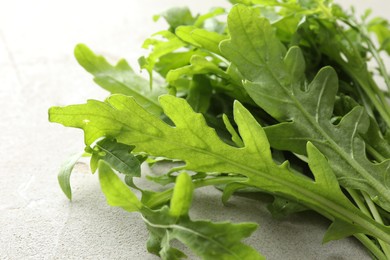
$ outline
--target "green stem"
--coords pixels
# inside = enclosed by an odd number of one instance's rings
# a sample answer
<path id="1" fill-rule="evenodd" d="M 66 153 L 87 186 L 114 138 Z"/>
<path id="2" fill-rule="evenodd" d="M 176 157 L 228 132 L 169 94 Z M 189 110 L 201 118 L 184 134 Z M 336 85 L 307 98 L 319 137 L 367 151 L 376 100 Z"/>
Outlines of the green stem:
<path id="1" fill-rule="evenodd" d="M 388 115 L 390 115 L 390 106 L 386 98 L 385 94 L 382 89 L 380 89 L 376 82 L 374 80 L 372 76 L 370 75 L 369 77 L 368 75 L 369 83 L 372 87 L 373 86 L 375 92 L 378 97 L 381 104 L 382 104 L 383 108 Z"/>
<path id="2" fill-rule="evenodd" d="M 384 242 L 380 240 L 378 240 L 383 250 L 383 252 L 377 247 L 375 243 L 365 235 L 363 234 L 356 234 L 355 237 L 373 254 L 379 259 L 390 259 L 388 258 L 389 256 L 387 251 L 386 253 L 386 248 L 390 247 L 389 246 L 389 245 Z M 361 211 L 368 216 L 372 217 L 372 216 L 366 205 L 357 191 L 351 189 L 347 189 L 348 192 L 351 196 Z M 363 194 L 364 198 L 371 209 L 371 207 L 374 207 L 376 212 L 377 212 L 380 219 L 381 219 L 378 212 L 376 211 L 376 207 L 368 196 Z M 376 221 L 378 222 L 382 224 L 383 224 L 383 221 Z"/>
<path id="3" fill-rule="evenodd" d="M 351 69 L 349 64 L 342 61 L 338 61 L 344 69 L 351 77 L 355 78 L 357 82 L 363 90 L 367 95 L 374 106 L 378 111 L 381 116 L 386 123 L 389 128 L 390 126 L 390 107 L 386 100 L 382 91 L 376 91 L 375 89 L 379 89 L 376 84 L 372 79 L 372 78 L 365 73 L 364 74 L 358 73 Z"/>
<path id="4" fill-rule="evenodd" d="M 366 141 L 366 147 L 367 151 L 377 162 L 381 162 L 385 160 L 386 160 L 386 158 L 380 154 L 377 150 L 368 143 Z"/>
<path id="5" fill-rule="evenodd" d="M 390 87 L 390 80 L 387 73 L 385 66 L 382 60 L 376 50 L 374 45 L 368 36 L 367 32 L 363 26 L 358 25 L 358 24 L 354 19 L 354 25 L 350 21 L 341 19 L 341 21 L 359 33 L 366 42 L 368 46 L 370 51 L 380 67 L 380 71 L 384 78 L 388 88 Z M 337 28 L 340 34 L 343 35 L 345 40 L 349 43 L 349 47 L 353 50 L 353 56 L 359 59 L 359 64 L 362 66 L 367 67 L 366 65 L 367 63 L 365 59 L 362 59 L 360 52 L 353 43 L 350 39 L 340 27 Z M 365 70 L 365 74 L 364 76 L 368 78 L 371 84 L 369 84 L 372 88 L 378 95 L 382 103 L 385 104 L 387 103 L 381 90 L 373 79 L 370 73 L 368 73 L 368 70 Z M 347 56 L 348 50 L 342 47 L 342 53 Z M 358 76 L 361 74 L 357 73 L 354 75 Z M 352 64 L 355 65 L 357 64 Z"/>
<path id="6" fill-rule="evenodd" d="M 384 224 L 382 219 L 377 209 L 375 204 L 372 201 L 368 194 L 364 192 L 362 192 L 364 198 L 370 210 L 373 217 L 378 223 L 383 224 Z M 380 239 L 378 239 L 378 241 L 381 246 L 384 253 L 387 257 L 387 259 L 390 259 L 390 244 L 389 244 L 385 242 Z"/>
<path id="7" fill-rule="evenodd" d="M 382 224 L 383 224 L 383 222 L 376 208 L 376 207 L 372 201 L 367 195 L 368 194 L 363 193 L 363 196 L 365 200 L 371 211 L 370 213 L 369 209 L 366 206 L 366 205 L 357 191 L 351 189 L 347 189 L 347 190 L 361 211 L 368 216 L 372 217 L 373 216 L 376 221 Z M 360 241 L 379 259 L 388 259 L 389 255 L 388 253 L 389 245 L 386 243 L 380 240 L 378 240 L 383 250 L 383 252 L 369 239 L 364 235 L 363 234 L 359 234 L 354 236 Z M 381 254 L 379 258 L 378 253 L 378 252 L 375 251 L 379 251 Z"/>
<path id="8" fill-rule="evenodd" d="M 194 189 L 202 187 L 218 185 L 231 183 L 234 182 L 243 182 L 247 180 L 247 178 L 245 177 L 227 176 L 222 176 L 224 177 L 219 177 L 197 180 L 192 181 L 194 185 Z M 152 197 L 149 201 L 143 203 L 148 207 L 152 209 L 153 209 L 166 203 L 170 200 L 173 192 L 173 188 L 171 188 L 159 193 L 158 193 Z"/>
<path id="9" fill-rule="evenodd" d="M 387 72 L 386 66 L 385 65 L 377 50 L 377 49 L 374 44 L 369 37 L 366 29 L 363 25 L 362 27 L 361 25 L 360 30 L 368 46 L 369 51 L 370 51 L 377 63 L 378 64 L 380 73 L 383 77 L 386 84 L 388 90 L 390 91 L 390 78 Z"/>
<path id="10" fill-rule="evenodd" d="M 355 237 L 357 239 L 374 255 L 378 260 L 387 260 L 390 259 L 386 257 L 386 256 L 374 242 L 365 235 L 363 234 L 356 234 Z"/>
<path id="11" fill-rule="evenodd" d="M 324 13 L 329 20 L 330 20 L 334 18 L 331 12 L 327 6 L 325 5 L 324 5 L 323 1 L 317 1 L 319 0 L 315 1 L 317 2 L 319 8 L 323 13 L 323 15 Z"/>
<path id="12" fill-rule="evenodd" d="M 349 44 L 349 46 L 353 51 L 352 55 L 353 55 L 355 60 L 358 59 L 358 64 L 350 64 L 349 60 L 345 61 L 339 56 L 332 55 L 333 51 L 334 50 L 328 51 L 330 57 L 336 60 L 351 77 L 356 79 L 360 86 L 364 91 L 367 95 L 386 123 L 389 128 L 390 126 L 390 106 L 385 97 L 384 93 L 378 86 L 367 69 L 366 69 L 366 61 L 362 59 L 359 51 L 351 41 L 345 34 L 344 29 L 343 31 L 340 27 L 336 27 L 338 31 L 344 38 Z M 365 40 L 368 45 L 370 51 L 376 60 L 379 66 L 385 80 L 388 88 L 390 89 L 390 78 L 389 78 L 384 64 L 376 50 L 374 45 L 364 33 L 363 29 L 352 24 L 344 20 L 340 20 L 349 26 L 353 29 L 361 33 L 362 36 Z M 348 58 L 349 51 L 343 47 L 340 51 Z M 363 71 L 359 68 L 365 67 Z M 354 67 L 358 67 L 358 70 L 354 69 Z"/>
<path id="13" fill-rule="evenodd" d="M 194 180 L 194 187 L 197 188 L 208 186 L 215 185 L 225 184 L 233 182 L 243 182 L 247 181 L 247 177 L 227 176 L 219 177 L 198 180 Z M 362 234 L 356 234 L 355 237 L 376 257 L 381 260 L 387 258 L 382 252 L 366 235 Z M 154 208 L 159 206 L 169 201 L 172 195 L 173 189 L 169 189 L 159 193 L 147 202 L 144 204 L 150 208 Z M 356 197 L 358 202 L 358 204 L 363 204 L 362 208 L 365 208 L 365 213 L 369 213 L 367 209 L 364 205 L 359 196 L 353 190 L 350 196 Z M 326 212 L 322 212 L 322 215 L 332 220 L 334 216 L 327 214 L 323 214 Z"/>
<path id="14" fill-rule="evenodd" d="M 348 188 L 346 189 L 353 199 L 357 205 L 360 210 L 366 215 L 371 217 L 371 213 L 370 212 L 367 208 L 364 202 L 361 198 L 357 191 Z"/>

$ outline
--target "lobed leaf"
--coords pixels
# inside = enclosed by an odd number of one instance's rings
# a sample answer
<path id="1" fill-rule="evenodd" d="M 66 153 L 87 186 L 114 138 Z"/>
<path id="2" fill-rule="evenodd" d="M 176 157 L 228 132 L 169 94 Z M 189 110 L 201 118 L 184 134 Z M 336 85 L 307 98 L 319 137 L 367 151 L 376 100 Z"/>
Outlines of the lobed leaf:
<path id="1" fill-rule="evenodd" d="M 140 161 L 134 155 L 130 153 L 134 147 L 122 143 L 118 143 L 114 140 L 108 139 L 110 138 L 106 138 L 96 143 L 95 147 L 94 147 L 91 159 L 91 170 L 93 174 L 96 171 L 99 161 L 103 160 L 111 166 L 112 168 L 121 173 L 135 177 L 139 177 L 141 174 L 140 165 Z"/>
<path id="2" fill-rule="evenodd" d="M 149 244 L 155 253 L 158 247 L 156 243 L 160 242 L 162 246 L 158 254 L 164 258 L 173 253 L 177 256 L 181 255 L 177 249 L 172 249 L 168 242 L 176 239 L 191 249 L 196 254 L 203 259 L 265 259 L 254 249 L 240 242 L 243 238 L 247 237 L 256 229 L 257 225 L 253 223 L 247 223 L 233 224 L 228 222 L 214 223 L 207 221 L 193 221 L 186 217 L 181 218 L 177 220 L 171 216 L 167 207 L 165 207 L 160 210 L 150 212 L 145 214 L 145 220 L 149 229 L 153 234 L 153 240 L 150 240 Z"/>
<path id="3" fill-rule="evenodd" d="M 166 93 L 166 91 L 161 88 L 156 88 L 150 90 L 148 81 L 135 73 L 125 60 L 121 60 L 114 66 L 108 63 L 104 57 L 97 55 L 84 44 L 78 44 L 75 48 L 74 53 L 78 62 L 83 68 L 94 76 L 94 81 L 103 88 L 113 94 L 122 94 L 136 97 L 138 102 L 149 111 L 157 115 L 161 114 L 162 110 L 158 103 L 157 99 L 159 95 Z"/>
<path id="4" fill-rule="evenodd" d="M 277 38 L 271 26 L 267 20 L 257 16 L 257 13 L 250 8 L 238 5 L 233 8 L 228 17 L 228 23 L 231 39 L 221 43 L 221 52 L 237 66 L 244 78 L 244 86 L 250 96 L 256 103 L 273 117 L 283 123 L 266 128 L 267 136 L 273 147 L 282 150 L 287 150 L 301 154 L 306 154 L 306 144 L 309 140 L 327 157 L 342 186 L 365 191 L 384 209 L 390 210 L 390 159 L 379 164 L 374 164 L 368 160 L 365 151 L 365 145 L 361 135 L 368 131 L 369 118 L 362 107 L 356 107 L 341 119 L 339 125 L 333 125 L 331 119 L 338 86 L 338 80 L 335 70 L 329 67 L 322 68 L 311 82 L 308 86 L 304 78 L 305 63 L 299 48 L 293 47 L 285 54 L 285 49 Z"/>
<path id="5" fill-rule="evenodd" d="M 134 193 L 127 187 L 113 171 L 109 165 L 103 161 L 99 161 L 99 179 L 102 190 L 106 197 L 107 201 L 109 205 L 114 206 L 120 207 L 124 209 L 129 212 L 140 211 L 142 207 L 142 203 L 138 199 Z"/>
<path id="6" fill-rule="evenodd" d="M 196 19 L 192 16 L 191 12 L 188 7 L 173 7 L 175 8 L 171 8 L 164 12 L 159 15 L 154 16 L 154 20 L 156 20 L 160 18 L 160 16 L 164 18 L 169 25 L 171 30 L 174 31 L 178 26 L 183 25 L 192 25 L 195 21 Z"/>
<path id="7" fill-rule="evenodd" d="M 269 193 L 279 195 L 300 203 L 328 217 L 332 220 L 338 219 L 350 223 L 355 223 L 363 228 L 366 234 L 373 234 L 385 241 L 390 242 L 390 228 L 376 222 L 358 210 L 345 196 L 339 188 L 338 183 L 325 158 L 312 144 L 308 144 L 309 161 L 316 179 L 313 181 L 290 171 L 287 164 L 278 165 L 274 163 L 265 132 L 249 112 L 239 103 L 235 101 L 234 110 L 234 119 L 238 127 L 238 131 L 245 147 L 233 147 L 223 142 L 217 135 L 214 129 L 208 127 L 202 115 L 194 112 L 185 100 L 168 95 L 160 97 L 160 101 L 165 113 L 173 122 L 174 126 L 169 125 L 149 113 L 135 102 L 133 98 L 120 95 L 113 95 L 104 103 L 96 101 L 90 101 L 84 105 L 72 106 L 61 108 L 54 108 L 50 109 L 51 120 L 69 126 L 82 128 L 87 136 L 114 136 L 119 142 L 136 146 L 135 152 L 142 151 L 152 155 L 181 160 L 186 163 L 181 168 L 198 172 L 205 172 L 232 173 L 244 175 L 248 178 L 246 185 L 256 187 Z M 107 112 L 114 121 L 107 124 Z M 89 120 L 89 124 L 82 124 L 83 120 Z M 79 117 L 73 117 L 77 109 Z"/>
<path id="8" fill-rule="evenodd" d="M 109 204 L 141 213 L 150 233 L 147 250 L 165 259 L 180 259 L 187 256 L 172 245 L 172 240 L 178 240 L 204 259 L 264 259 L 255 250 L 240 241 L 255 231 L 256 225 L 251 223 L 213 223 L 209 221 L 192 221 L 188 216 L 194 187 L 213 185 L 223 188 L 223 203 L 237 190 L 268 192 L 276 198 L 269 209 L 276 217 L 311 208 L 333 221 L 324 237 L 323 243 L 355 234 L 379 259 L 389 256 L 390 232 L 388 212 L 390 208 L 390 165 L 388 141 L 385 124 L 389 122 L 384 92 L 379 91 L 366 66 L 367 52 L 377 60 L 380 73 L 385 77 L 385 69 L 379 56 L 379 51 L 389 49 L 388 22 L 377 18 L 366 24 L 356 24 L 336 5 L 321 1 L 239 0 L 231 1 L 251 6 L 238 5 L 233 7 L 228 17 L 230 40 L 227 35 L 226 24 L 213 17 L 226 13 L 223 8 L 212 9 L 209 13 L 193 17 L 188 8 L 174 8 L 160 15 L 168 22 L 170 28 L 146 40 L 143 47 L 151 50 L 149 56 L 140 58 L 139 62 L 142 68 L 147 69 L 151 79 L 154 70 L 170 83 L 168 89 L 150 88 L 153 84 L 135 74 L 126 61 L 120 60 L 115 67 L 83 45 L 78 45 L 75 50 L 77 60 L 94 78 L 95 82 L 114 95 L 103 102 L 91 100 L 86 104 L 50 109 L 50 121 L 84 129 L 88 153 L 92 153 L 91 168 L 93 172 L 98 169 L 101 186 Z M 159 192 L 138 188 L 132 178 L 140 175 L 140 163 L 146 159 L 145 154 L 185 162 L 163 176 L 149 176 L 149 180 L 163 184 L 176 182 L 174 188 Z M 71 200 L 70 174 L 77 160 L 76 155 L 63 165 L 58 177 L 62 190 Z M 377 210 L 368 197 L 364 197 L 373 216 L 369 214 L 358 195 L 350 193 L 361 210 L 355 207 L 339 188 L 340 184 L 347 188 L 359 189 L 382 207 Z M 316 75 L 318 64 L 322 64 L 324 55 L 331 59 L 341 78 L 341 88 L 334 69 L 327 67 L 320 69 Z M 124 183 L 142 193 L 141 200 L 123 183 L 113 170 L 126 174 Z M 377 50 L 365 33 L 366 29 L 376 34 L 381 47 Z M 249 105 L 254 116 L 237 101 L 231 112 L 231 97 Z M 175 178 L 171 172 L 182 169 L 199 172 L 191 177 L 185 171 Z M 314 180 L 300 173 L 303 163 L 305 171 L 310 167 Z M 167 96 L 157 97 L 168 92 L 180 96 L 186 96 L 186 100 Z M 335 107 L 336 93 L 351 94 L 350 99 L 338 98 Z M 370 238 L 366 234 L 377 239 L 383 250 L 383 255 Z M 289 154 L 282 150 L 289 150 L 297 155 L 289 162 L 285 161 Z M 338 21 L 344 21 L 348 29 L 335 28 Z M 352 98 L 363 104 L 366 108 L 358 107 Z M 275 125 L 262 128 L 258 122 Z M 300 44 L 305 54 L 298 48 L 293 44 Z M 142 155 L 134 156 L 133 148 Z M 222 114 L 225 125 L 217 117 Z M 292 47 L 287 50 L 281 41 Z M 370 12 L 362 17 L 363 23 Z M 360 92 L 355 94 L 356 85 Z"/>
<path id="9" fill-rule="evenodd" d="M 148 71 L 149 75 L 150 82 L 150 86 L 152 86 L 153 80 L 153 70 L 155 66 L 159 59 L 187 45 L 176 36 L 176 35 L 169 31 L 162 31 L 153 35 L 154 37 L 149 38 L 145 40 L 142 47 L 146 49 L 151 47 L 151 51 L 147 57 L 142 57 L 139 59 L 139 63 L 142 69 L 146 69 Z M 163 38 L 159 39 L 158 37 Z"/>
<path id="10" fill-rule="evenodd" d="M 192 64 L 173 70 L 169 71 L 166 77 L 167 82 L 172 83 L 177 80 L 182 76 L 184 75 L 186 76 L 190 76 L 198 74 L 205 74 L 212 73 L 223 77 L 227 77 L 225 72 L 218 67 L 214 62 L 208 61 L 205 57 L 198 55 L 193 55 L 191 58 L 190 63 Z"/>
<path id="11" fill-rule="evenodd" d="M 227 36 L 214 32 L 209 31 L 193 26 L 180 26 L 175 30 L 175 34 L 182 40 L 191 44 L 197 47 L 203 48 L 213 53 L 221 55 L 219 48 L 219 43 L 227 38 Z"/>
<path id="12" fill-rule="evenodd" d="M 248 223 L 232 224 L 227 222 L 221 223 L 213 223 L 209 221 L 193 221 L 189 219 L 188 212 L 191 202 L 193 189 L 191 177 L 186 173 L 180 174 L 177 178 L 176 184 L 171 201 L 170 209 L 164 207 L 159 210 L 151 210 L 143 205 L 129 188 L 123 183 L 106 162 L 101 160 L 99 163 L 99 178 L 102 190 L 106 197 L 109 205 L 114 206 L 118 206 L 129 212 L 137 211 L 141 213 L 146 224 L 150 232 L 150 236 L 147 245 L 148 251 L 162 257 L 162 259 L 182 259 L 186 254 L 175 248 L 171 247 L 170 242 L 175 238 L 190 248 L 198 255 L 204 259 L 213 259 L 218 256 L 224 259 L 239 259 L 243 258 L 258 259 L 264 259 L 257 251 L 241 242 L 242 239 L 248 236 L 256 229 L 257 225 L 252 223 Z"/>

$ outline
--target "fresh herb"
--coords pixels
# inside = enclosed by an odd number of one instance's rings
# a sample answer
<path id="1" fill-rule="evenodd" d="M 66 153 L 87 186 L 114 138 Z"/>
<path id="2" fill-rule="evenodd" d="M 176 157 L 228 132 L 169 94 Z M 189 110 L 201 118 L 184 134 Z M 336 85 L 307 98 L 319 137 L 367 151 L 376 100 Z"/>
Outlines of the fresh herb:
<path id="1" fill-rule="evenodd" d="M 126 61 L 121 60 L 114 67 L 83 44 L 76 46 L 75 55 L 79 63 L 94 76 L 95 82 L 112 94 L 104 101 L 90 100 L 85 104 L 51 108 L 49 112 L 50 121 L 82 129 L 85 135 L 85 154 L 91 156 L 91 172 L 98 170 L 101 187 L 110 205 L 120 207 L 130 212 L 139 212 L 150 234 L 147 244 L 148 251 L 165 259 L 179 259 L 185 257 L 184 253 L 170 244 L 177 239 L 203 259 L 264 259 L 262 255 L 241 241 L 255 230 L 257 224 L 201 221 L 190 219 L 188 214 L 194 192 L 200 187 L 215 186 L 222 190 L 222 201 L 226 202 L 236 191 L 264 193 L 274 196 L 275 200 L 268 208 L 276 218 L 304 210 L 313 210 L 329 219 L 332 223 L 324 236 L 323 242 L 354 236 L 378 259 L 390 259 L 390 109 L 389 100 L 390 78 L 381 55 L 389 52 L 390 24 L 382 18 L 370 18 L 369 11 L 358 19 L 353 11 L 345 11 L 331 1 L 319 0 L 298 1 L 276 0 L 236 0 L 230 10 L 215 8 L 206 14 L 193 16 L 188 8 L 175 8 L 155 17 L 165 19 L 170 27 L 165 31 L 159 32 L 145 41 L 143 48 L 151 48 L 149 56 L 139 58 L 140 66 L 149 73 L 149 81 L 135 74 Z M 157 164 L 162 160 L 173 161 L 172 166 L 167 174 L 159 176 L 145 176 L 147 180 L 161 184 L 163 190 L 145 190 L 135 185 L 133 178 L 141 178 L 141 163 Z M 59 175 L 59 182 L 66 195 L 71 199 L 70 174 L 80 155 L 76 155 L 64 164 Z M 381 76 L 388 90 L 379 88 L 376 76 Z M 378 67 L 373 71 L 367 64 L 371 59 Z M 134 190 L 141 191 L 140 199 L 135 195 Z M 124 174 L 124 183 L 117 175 Z"/>

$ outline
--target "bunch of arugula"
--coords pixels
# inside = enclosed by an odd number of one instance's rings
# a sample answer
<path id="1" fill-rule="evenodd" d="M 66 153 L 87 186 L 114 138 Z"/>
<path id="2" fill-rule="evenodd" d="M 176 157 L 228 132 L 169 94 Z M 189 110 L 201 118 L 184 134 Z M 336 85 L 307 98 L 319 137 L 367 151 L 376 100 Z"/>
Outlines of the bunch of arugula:
<path id="1" fill-rule="evenodd" d="M 91 172 L 98 171 L 101 187 L 110 205 L 122 207 L 126 211 L 140 213 L 150 233 L 147 250 L 165 259 L 180 259 L 186 255 L 170 245 L 172 240 L 179 240 L 196 254 L 205 259 L 264 259 L 261 254 L 241 241 L 255 230 L 257 224 L 202 221 L 191 220 L 188 214 L 194 190 L 206 186 L 216 186 L 223 191 L 222 199 L 225 203 L 237 190 L 271 194 L 275 199 L 269 208 L 276 217 L 304 210 L 314 210 L 327 218 L 332 222 L 324 237 L 324 242 L 353 235 L 378 259 L 390 259 L 390 110 L 387 98 L 389 92 L 378 87 L 378 76 L 390 89 L 390 79 L 380 54 L 390 52 L 390 24 L 382 18 L 369 19 L 370 13 L 366 12 L 359 20 L 329 0 L 236 0 L 232 9 L 214 8 L 208 13 L 194 17 L 187 8 L 174 8 L 156 17 L 166 19 L 170 29 L 157 33 L 145 41 L 143 47 L 151 49 L 149 55 L 139 59 L 139 65 L 149 73 L 149 81 L 136 75 L 124 59 L 113 66 L 84 45 L 76 46 L 75 55 L 79 63 L 94 76 L 95 82 L 112 94 L 103 102 L 90 99 L 86 104 L 50 108 L 49 121 L 83 129 L 85 136 L 85 155 L 90 156 Z M 139 187 L 132 180 L 141 177 L 141 163 L 158 164 L 163 160 L 175 161 L 170 170 L 162 176 L 146 176 L 148 180 L 162 184 L 174 183 L 173 188 L 156 191 Z M 66 195 L 71 199 L 70 174 L 81 154 L 69 159 L 63 166 L 59 175 L 59 182 Z M 377 65 L 377 70 L 371 71 L 368 65 L 369 59 Z M 140 199 L 135 195 L 134 190 L 140 191 Z M 123 182 L 117 173 L 124 174 Z"/>

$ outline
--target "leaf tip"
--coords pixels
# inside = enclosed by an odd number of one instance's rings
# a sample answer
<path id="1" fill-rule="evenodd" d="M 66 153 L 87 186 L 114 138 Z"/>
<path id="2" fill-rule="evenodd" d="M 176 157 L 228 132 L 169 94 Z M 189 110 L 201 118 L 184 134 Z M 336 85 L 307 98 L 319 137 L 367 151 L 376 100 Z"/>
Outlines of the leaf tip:
<path id="1" fill-rule="evenodd" d="M 82 58 L 84 53 L 92 53 L 92 51 L 87 47 L 88 46 L 82 43 L 78 43 L 75 47 L 74 50 L 74 54 L 78 62 L 80 58 Z"/>
<path id="2" fill-rule="evenodd" d="M 237 100 L 235 100 L 233 104 L 233 111 L 242 111 L 244 109 L 246 108 L 242 105 L 242 103 Z"/>
<path id="3" fill-rule="evenodd" d="M 51 107 L 48 109 L 48 121 L 50 122 L 54 122 L 53 120 L 53 116 L 54 112 L 59 108 L 55 106 Z"/>

